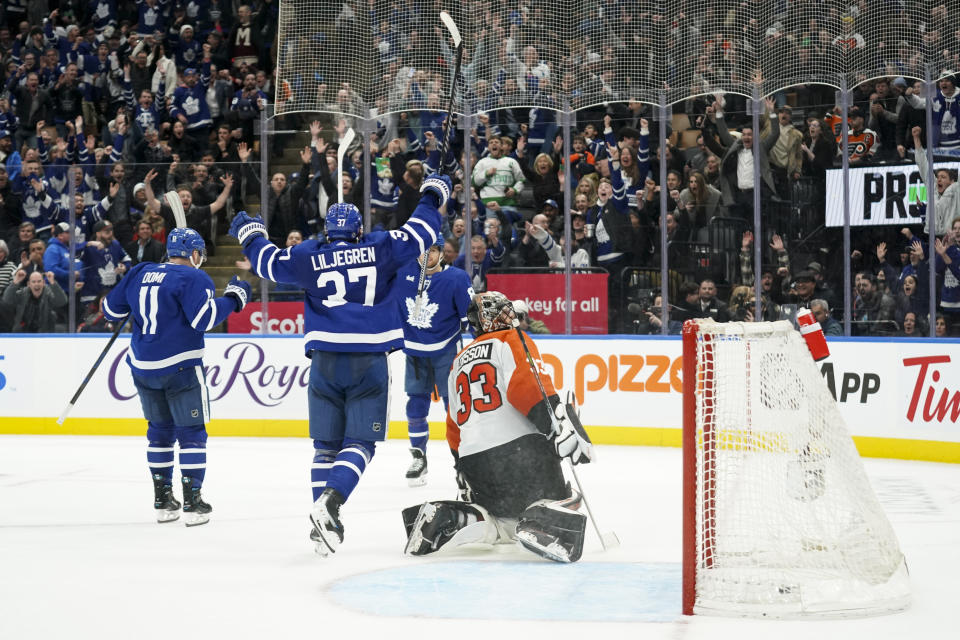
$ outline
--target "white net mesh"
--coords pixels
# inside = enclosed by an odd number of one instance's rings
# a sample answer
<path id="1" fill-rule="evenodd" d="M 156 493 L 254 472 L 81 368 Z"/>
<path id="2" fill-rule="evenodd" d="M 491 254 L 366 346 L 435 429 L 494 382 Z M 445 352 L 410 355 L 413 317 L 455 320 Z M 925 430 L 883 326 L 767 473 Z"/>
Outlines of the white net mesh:
<path id="1" fill-rule="evenodd" d="M 453 51 L 439 19 L 440 8 L 450 12 L 464 37 L 463 92 L 453 111 L 465 114 L 519 106 L 576 109 L 613 102 L 636 101 L 657 103 L 663 91 L 669 104 L 696 94 L 723 92 L 752 94 L 752 82 L 759 81 L 762 95 L 787 86 L 817 83 L 839 86 L 844 75 L 851 90 L 864 79 L 882 76 L 923 77 L 928 64 L 934 77 L 960 67 L 957 14 L 939 3 L 820 0 L 643 0 L 627 3 L 604 0 L 510 0 L 483 2 L 434 2 L 281 0 L 278 48 L 278 113 L 297 111 L 330 111 L 365 117 L 369 108 L 381 114 L 406 110 L 445 108 L 453 70 Z"/>
<path id="2" fill-rule="evenodd" d="M 862 615 L 905 608 L 911 599 L 905 563 L 893 531 L 868 482 L 863 466 L 842 418 L 801 337 L 788 322 L 719 324 L 700 320 L 697 344 L 697 505 L 696 612 L 787 617 L 809 615 Z"/>

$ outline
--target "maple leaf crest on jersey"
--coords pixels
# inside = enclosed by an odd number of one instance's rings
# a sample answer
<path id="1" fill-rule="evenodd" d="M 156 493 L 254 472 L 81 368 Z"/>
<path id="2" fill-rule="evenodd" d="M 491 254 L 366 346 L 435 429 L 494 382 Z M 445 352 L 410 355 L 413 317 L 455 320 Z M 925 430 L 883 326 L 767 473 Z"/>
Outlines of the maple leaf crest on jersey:
<path id="1" fill-rule="evenodd" d="M 430 302 L 428 294 L 426 290 L 422 293 L 424 303 L 421 306 L 419 315 L 415 316 L 416 306 L 416 297 L 412 298 L 408 297 L 405 300 L 407 311 L 407 322 L 412 326 L 422 329 L 431 328 L 433 317 L 439 309 L 439 304 Z"/>

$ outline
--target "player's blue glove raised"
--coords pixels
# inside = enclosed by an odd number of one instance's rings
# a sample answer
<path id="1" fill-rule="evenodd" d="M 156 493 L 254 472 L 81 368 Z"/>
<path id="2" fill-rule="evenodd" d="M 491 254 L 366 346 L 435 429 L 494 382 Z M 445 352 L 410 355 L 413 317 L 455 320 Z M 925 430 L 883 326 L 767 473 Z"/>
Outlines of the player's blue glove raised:
<path id="1" fill-rule="evenodd" d="M 420 193 L 432 193 L 436 195 L 437 199 L 437 208 L 442 207 L 448 200 L 452 191 L 452 182 L 448 176 L 439 174 L 432 174 L 424 180 L 420 189 Z"/>
<path id="2" fill-rule="evenodd" d="M 251 287 L 249 283 L 234 276 L 224 290 L 224 296 L 233 298 L 236 305 L 236 311 L 239 312 L 244 308 L 251 296 Z"/>
<path id="3" fill-rule="evenodd" d="M 263 219 L 259 216 L 250 217 L 245 211 L 238 211 L 231 222 L 228 233 L 239 241 L 244 246 L 257 236 L 261 235 L 265 238 L 268 236 Z"/>

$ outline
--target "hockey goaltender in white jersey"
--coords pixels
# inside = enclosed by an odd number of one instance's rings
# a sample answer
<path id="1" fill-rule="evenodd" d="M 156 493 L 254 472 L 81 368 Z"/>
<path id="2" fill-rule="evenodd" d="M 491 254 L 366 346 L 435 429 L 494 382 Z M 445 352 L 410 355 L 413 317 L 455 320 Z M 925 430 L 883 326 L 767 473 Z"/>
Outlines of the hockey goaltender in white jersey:
<path id="1" fill-rule="evenodd" d="M 448 383 L 447 439 L 454 455 L 462 501 L 432 501 L 403 511 L 408 536 L 406 554 L 427 555 L 448 544 L 517 542 L 537 555 L 560 562 L 574 562 L 581 556 L 586 519 L 579 511 L 580 497 L 565 483 L 560 463 L 567 456 L 574 464 L 589 462 L 594 452 L 573 405 L 561 403 L 548 374 L 539 370 L 543 393 L 530 365 L 516 325 L 516 314 L 510 301 L 500 293 L 488 292 L 473 296 L 467 316 L 477 338 L 455 357 Z M 542 369 L 539 352 L 530 337 L 523 338 L 535 363 Z"/>

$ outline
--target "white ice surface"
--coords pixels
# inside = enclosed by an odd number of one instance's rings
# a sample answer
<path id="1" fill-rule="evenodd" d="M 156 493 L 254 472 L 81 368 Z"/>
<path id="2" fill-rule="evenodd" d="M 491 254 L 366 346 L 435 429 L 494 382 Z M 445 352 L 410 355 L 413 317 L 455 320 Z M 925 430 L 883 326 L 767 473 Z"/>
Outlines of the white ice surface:
<path id="1" fill-rule="evenodd" d="M 680 616 L 679 609 L 680 514 L 680 451 L 673 449 L 600 446 L 598 464 L 577 468 L 602 530 L 615 530 L 623 544 L 618 550 L 603 552 L 591 529 L 581 563 L 556 566 L 511 546 L 443 553 L 427 558 L 404 558 L 400 509 L 430 499 L 453 499 L 455 489 L 445 442 L 430 442 L 428 486 L 408 489 L 402 476 L 410 458 L 403 441 L 382 444 L 360 485 L 343 510 L 346 540 L 335 556 L 324 561 L 314 555 L 308 537 L 310 441 L 306 439 L 211 438 L 204 496 L 215 508 L 209 525 L 187 529 L 181 522 L 160 525 L 153 521 L 152 489 L 145 463 L 145 438 L 115 437 L 0 436 L 0 639 L 41 638 L 368 638 L 527 638 L 597 640 L 609 638 L 670 639 L 932 639 L 957 637 L 955 603 L 960 574 L 960 466 L 867 459 L 866 468 L 900 539 L 912 574 L 914 605 L 904 613 L 867 619 L 832 621 L 772 621 Z"/>

